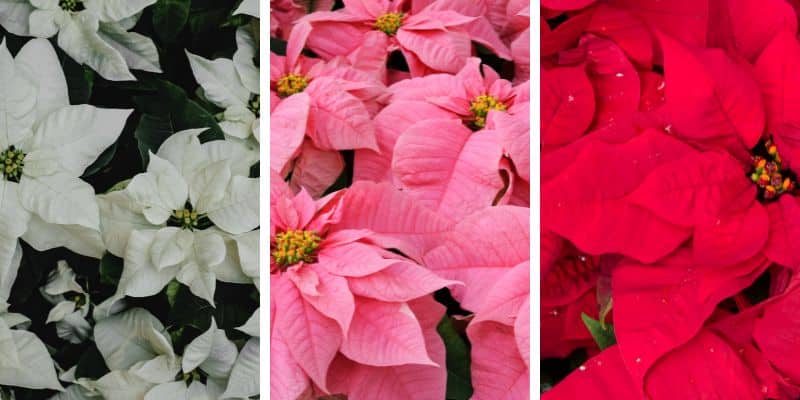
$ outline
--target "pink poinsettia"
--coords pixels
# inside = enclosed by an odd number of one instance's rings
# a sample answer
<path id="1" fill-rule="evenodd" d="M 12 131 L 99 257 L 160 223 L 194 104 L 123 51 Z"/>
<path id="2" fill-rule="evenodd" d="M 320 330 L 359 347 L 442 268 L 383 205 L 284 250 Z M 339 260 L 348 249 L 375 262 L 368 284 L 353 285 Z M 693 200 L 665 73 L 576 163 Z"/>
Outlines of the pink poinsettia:
<path id="1" fill-rule="evenodd" d="M 529 208 L 509 206 L 489 207 L 460 221 L 441 244 L 425 255 L 424 263 L 443 277 L 464 282 L 465 286 L 451 288 L 453 296 L 460 301 L 462 307 L 476 313 L 466 330 L 472 346 L 471 373 L 475 399 L 527 399 L 529 395 L 530 343 L 530 299 Z"/>
<path id="2" fill-rule="evenodd" d="M 315 201 L 303 189 L 295 196 L 288 186 L 273 174 L 271 201 L 271 277 L 272 329 L 271 333 L 272 361 L 271 397 L 293 399 L 311 391 L 330 394 L 343 389 L 350 399 L 405 399 L 400 391 L 391 395 L 381 392 L 379 384 L 372 386 L 373 390 L 347 385 L 366 376 L 387 381 L 400 381 L 409 387 L 417 386 L 432 399 L 443 399 L 445 389 L 444 356 L 440 342 L 435 343 L 431 332 L 435 332 L 434 312 L 443 315 L 425 299 L 433 291 L 456 282 L 445 280 L 407 258 L 385 250 L 383 245 L 413 254 L 430 246 L 424 244 L 429 234 L 445 229 L 447 225 L 437 225 L 437 217 L 416 209 L 387 185 L 358 185 Z M 384 200 L 405 218 L 392 218 L 385 209 L 360 207 L 371 200 Z M 388 221 L 392 221 L 397 235 L 386 235 Z M 341 368 L 330 366 L 339 356 Z M 424 222 L 410 219 L 426 217 Z M 329 374 L 335 374 L 338 378 L 331 380 Z"/>
<path id="3" fill-rule="evenodd" d="M 313 28 L 308 40 L 309 48 L 326 59 L 351 53 L 367 42 L 381 41 L 385 44 L 382 49 L 376 48 L 375 54 L 385 59 L 390 52 L 399 51 L 403 54 L 412 76 L 421 76 L 433 72 L 457 72 L 474 52 L 471 41 L 475 41 L 489 48 L 502 58 L 510 59 L 509 51 L 484 16 L 471 16 L 460 13 L 462 1 L 346 0 L 343 9 L 331 12 L 316 12 L 302 19 L 311 23 Z"/>
<path id="4" fill-rule="evenodd" d="M 343 57 L 326 62 L 304 56 L 301 52 L 310 28 L 308 24 L 301 23 L 296 25 L 289 39 L 285 57 L 272 53 L 270 60 L 271 104 L 270 167 L 283 176 L 293 173 L 290 184 L 297 191 L 301 186 L 315 197 L 319 196 L 337 179 L 344 167 L 344 162 L 338 150 L 353 149 L 377 149 L 372 116 L 381 106 L 379 102 L 384 90 L 383 85 L 367 73 L 353 68 Z"/>
<path id="5" fill-rule="evenodd" d="M 480 61 L 472 57 L 458 75 L 438 74 L 402 81 L 392 86 L 392 103 L 376 116 L 376 129 L 380 151 L 357 150 L 355 155 L 354 178 L 392 182 L 412 194 L 425 205 L 453 218 L 460 218 L 489 205 L 508 203 L 527 206 L 529 174 L 529 124 L 528 120 L 529 96 L 525 84 L 514 87 L 488 67 L 482 68 L 486 77 L 481 75 Z M 443 134 L 432 137 L 432 130 Z"/>

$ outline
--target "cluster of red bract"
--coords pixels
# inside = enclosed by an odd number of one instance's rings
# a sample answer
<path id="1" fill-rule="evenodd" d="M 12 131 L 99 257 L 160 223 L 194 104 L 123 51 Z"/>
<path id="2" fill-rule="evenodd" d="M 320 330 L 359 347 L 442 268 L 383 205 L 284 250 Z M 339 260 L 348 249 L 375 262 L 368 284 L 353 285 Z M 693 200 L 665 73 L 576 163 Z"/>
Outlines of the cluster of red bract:
<path id="1" fill-rule="evenodd" d="M 797 1 L 777 0 L 571 0 L 542 0 L 542 7 L 542 302 L 542 357 L 562 358 L 582 347 L 591 357 L 545 394 L 544 399 L 797 399 L 800 395 L 800 278 L 800 248 L 794 244 L 800 234 L 800 207 L 796 172 L 800 170 L 800 54 Z M 599 324 L 583 323 L 582 312 Z M 592 340 L 610 333 L 613 326 L 614 337 Z"/>

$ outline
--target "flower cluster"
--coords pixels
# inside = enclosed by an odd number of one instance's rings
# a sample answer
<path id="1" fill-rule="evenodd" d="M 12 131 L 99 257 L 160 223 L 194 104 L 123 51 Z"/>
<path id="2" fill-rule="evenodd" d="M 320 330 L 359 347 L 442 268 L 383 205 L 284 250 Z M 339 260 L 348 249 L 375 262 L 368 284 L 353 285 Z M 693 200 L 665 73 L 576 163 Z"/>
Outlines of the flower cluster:
<path id="1" fill-rule="evenodd" d="M 783 1 L 566 1 L 542 0 L 541 241 L 541 301 L 543 398 L 550 400 L 582 398 L 603 399 L 796 399 L 800 394 L 800 377 L 794 359 L 799 318 L 790 311 L 799 300 L 797 288 L 800 253 L 792 243 L 800 227 L 800 205 L 797 188 L 798 153 L 797 130 L 800 81 L 789 67 L 800 61 L 796 3 Z"/>
<path id="2" fill-rule="evenodd" d="M 297 0 L 271 0 L 270 109 L 270 170 L 271 399 L 321 399 L 345 397 L 349 399 L 528 399 L 530 366 L 529 141 L 529 5 L 527 1 L 501 0 L 478 2 L 464 0 L 404 1 L 373 0 L 317 1 L 312 8 Z"/>
<path id="3" fill-rule="evenodd" d="M 241 399 L 259 395 L 259 173 L 258 132 L 259 126 L 258 5 L 251 1 L 221 0 L 203 10 L 217 16 L 199 15 L 188 3 L 151 0 L 0 0 L 0 103 L 0 326 L 0 399 Z M 232 58 L 206 59 L 213 54 L 224 54 Z M 184 14 L 183 22 L 176 21 L 174 14 Z"/>

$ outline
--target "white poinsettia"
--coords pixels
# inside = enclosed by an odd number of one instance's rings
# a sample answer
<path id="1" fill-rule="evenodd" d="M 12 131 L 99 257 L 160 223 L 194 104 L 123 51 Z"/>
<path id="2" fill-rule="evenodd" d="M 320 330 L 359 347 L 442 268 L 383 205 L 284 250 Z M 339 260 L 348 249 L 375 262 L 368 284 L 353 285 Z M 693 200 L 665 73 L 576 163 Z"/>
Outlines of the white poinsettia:
<path id="1" fill-rule="evenodd" d="M 243 140 L 252 139 L 249 146 L 257 150 L 257 142 L 259 135 L 260 111 L 259 69 L 255 63 L 258 47 L 252 35 L 244 28 L 239 28 L 236 33 L 237 49 L 232 59 L 220 58 L 211 60 L 186 52 L 194 75 L 203 92 L 203 97 L 225 111 L 218 117 L 220 126 L 228 137 Z"/>
<path id="2" fill-rule="evenodd" d="M 40 289 L 42 296 L 54 306 L 49 313 L 45 323 L 55 323 L 57 335 L 62 339 L 75 344 L 81 343 L 90 337 L 92 327 L 86 319 L 91 307 L 91 301 L 89 295 L 77 282 L 75 273 L 63 259 L 57 262 L 58 268 L 49 275 L 47 284 Z"/>
<path id="3" fill-rule="evenodd" d="M 123 295 L 142 297 L 156 294 L 173 279 L 187 285 L 192 293 L 212 304 L 217 279 L 238 283 L 252 282 L 243 272 L 234 252 L 226 243 L 231 237 L 253 231 L 259 224 L 258 178 L 248 178 L 249 169 L 253 162 L 252 153 L 237 143 L 221 140 L 201 144 L 197 136 L 203 129 L 176 132 L 162 144 L 155 155 L 150 153 L 147 172 L 136 175 L 124 189 L 97 196 L 101 215 L 101 231 L 105 244 L 111 253 L 124 259 L 124 268 L 118 287 L 117 298 Z"/>
<path id="4" fill-rule="evenodd" d="M 35 389 L 43 389 L 64 390 L 58 380 L 53 361 L 45 346 L 37 336 L 33 333 L 13 328 L 20 325 L 27 324 L 30 320 L 23 315 L 8 312 L 8 304 L 0 297 L 0 386 L 14 386 Z"/>
<path id="5" fill-rule="evenodd" d="M 239 14 L 244 14 L 259 18 L 259 4 L 258 0 L 243 0 L 237 9 L 233 13 L 234 15 Z"/>
<path id="6" fill-rule="evenodd" d="M 104 250 L 99 231 L 99 212 L 93 187 L 79 178 L 104 150 L 117 140 L 132 110 L 101 109 L 88 105 L 69 105 L 66 80 L 54 50 L 47 40 L 35 39 L 26 43 L 13 59 L 4 42 L 0 44 L 0 122 L 0 236 L 0 278 L 16 267 L 20 258 L 16 256 L 20 237 L 39 251 L 62 246 L 83 255 L 99 258 Z"/>
<path id="7" fill-rule="evenodd" d="M 57 41 L 59 46 L 78 63 L 87 65 L 100 74 L 103 78 L 116 81 L 135 80 L 129 68 L 161 73 L 157 48 L 151 39 L 145 36 L 129 31 L 137 22 L 143 9 L 150 5 L 154 4 L 157 0 L 0 0 L 0 25 L 15 35 L 48 38 L 58 35 Z"/>

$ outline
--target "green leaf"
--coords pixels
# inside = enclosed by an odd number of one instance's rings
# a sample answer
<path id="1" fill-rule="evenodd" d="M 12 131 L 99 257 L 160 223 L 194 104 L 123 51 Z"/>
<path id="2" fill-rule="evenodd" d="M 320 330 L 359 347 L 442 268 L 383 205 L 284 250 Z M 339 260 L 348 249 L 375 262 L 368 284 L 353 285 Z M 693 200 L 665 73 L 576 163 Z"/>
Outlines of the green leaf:
<path id="1" fill-rule="evenodd" d="M 201 142 L 224 139 L 224 135 L 214 116 L 207 111 L 197 103 L 189 99 L 183 89 L 167 81 L 159 80 L 155 82 L 156 94 L 135 97 L 134 100 L 138 106 L 145 114 L 140 121 L 139 125 L 134 133 L 143 162 L 143 166 L 147 165 L 149 161 L 148 151 L 155 153 L 163 142 L 171 135 L 179 131 L 196 128 L 209 128 L 199 136 Z"/>
<path id="2" fill-rule="evenodd" d="M 592 318 L 585 313 L 581 313 L 581 317 L 585 325 L 592 335 L 600 350 L 604 350 L 612 345 L 616 344 L 616 340 L 613 325 L 609 324 L 603 324 L 599 321 Z"/>
<path id="3" fill-rule="evenodd" d="M 447 391 L 446 396 L 448 400 L 468 400 L 471 396 L 473 392 L 470 374 L 470 352 L 469 347 L 465 339 L 458 333 L 453 324 L 451 318 L 445 315 L 437 326 L 437 330 L 444 342 L 446 350 L 446 360 L 448 376 L 447 379 Z"/>
<path id="4" fill-rule="evenodd" d="M 171 307 L 175 306 L 176 299 L 181 286 L 180 282 L 174 279 L 167 285 L 165 292 L 167 296 L 167 299 Z"/>
<path id="5" fill-rule="evenodd" d="M 94 175 L 98 173 L 110 163 L 114 157 L 118 146 L 118 142 L 115 142 L 100 155 L 84 172 L 83 177 L 89 177 Z"/>
<path id="6" fill-rule="evenodd" d="M 170 303 L 172 307 L 168 315 L 168 320 L 169 324 L 177 327 L 190 326 L 202 331 L 209 329 L 211 315 L 215 310 L 207 301 L 195 296 L 190 292 L 189 288 L 182 284 L 180 284 L 177 292 L 172 294 L 172 299 Z M 166 290 L 170 290 L 169 286 Z"/>
<path id="7" fill-rule="evenodd" d="M 115 286 L 117 285 L 121 276 L 123 269 L 123 259 L 115 256 L 107 251 L 101 259 L 99 269 L 100 279 L 101 283 L 108 285 Z"/>
<path id="8" fill-rule="evenodd" d="M 169 43 L 173 42 L 178 35 L 184 28 L 188 20 L 191 4 L 191 0 L 158 0 L 153 9 L 153 24 L 156 32 L 162 40 Z"/>
<path id="9" fill-rule="evenodd" d="M 71 104 L 75 105 L 80 104 L 88 104 L 91 96 L 94 84 L 94 73 L 90 68 L 82 66 L 66 55 L 61 55 L 61 63 L 65 76 L 68 89 L 68 94 Z"/>
<path id="10" fill-rule="evenodd" d="M 270 37 L 270 51 L 278 55 L 282 55 L 282 56 L 286 54 L 287 42 L 279 38 L 274 37 Z"/>

